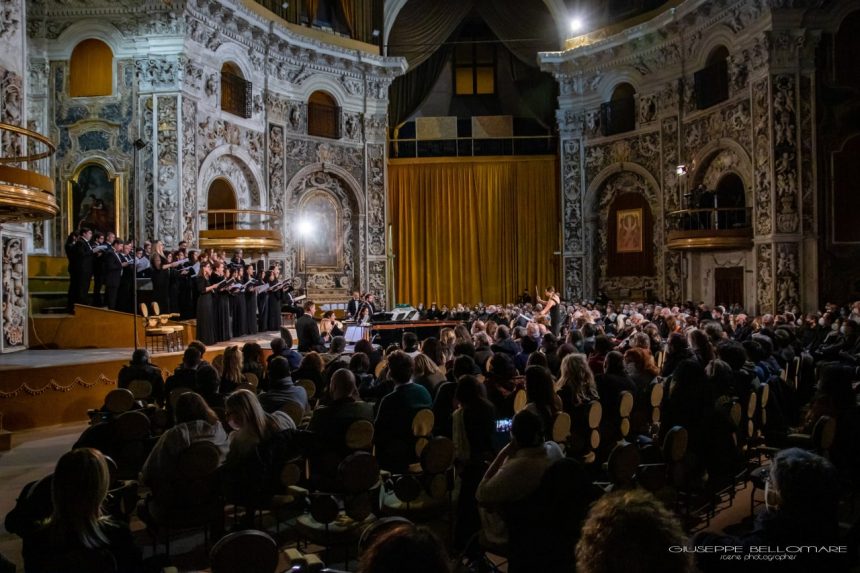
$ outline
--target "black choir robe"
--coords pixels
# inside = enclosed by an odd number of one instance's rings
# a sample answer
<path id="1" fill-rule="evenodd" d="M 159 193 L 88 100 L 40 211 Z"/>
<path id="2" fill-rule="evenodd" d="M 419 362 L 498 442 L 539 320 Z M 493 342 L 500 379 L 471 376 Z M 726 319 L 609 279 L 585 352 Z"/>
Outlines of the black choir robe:
<path id="1" fill-rule="evenodd" d="M 216 320 L 214 304 L 213 300 L 214 296 L 211 292 L 206 292 L 206 288 L 211 284 L 201 274 L 194 278 L 194 286 L 197 293 L 196 315 L 197 317 L 197 339 L 207 345 L 215 344 L 217 342 L 216 337 Z"/>

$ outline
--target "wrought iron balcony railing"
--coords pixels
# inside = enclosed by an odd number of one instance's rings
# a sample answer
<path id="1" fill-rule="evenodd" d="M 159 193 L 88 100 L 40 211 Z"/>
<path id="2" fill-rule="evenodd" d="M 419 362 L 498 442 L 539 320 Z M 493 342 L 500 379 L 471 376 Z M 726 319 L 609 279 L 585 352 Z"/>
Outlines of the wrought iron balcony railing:
<path id="1" fill-rule="evenodd" d="M 0 123 L 0 203 L 0 222 L 30 222 L 52 218 L 58 213 L 59 209 L 56 199 L 54 180 L 48 174 L 48 158 L 55 152 L 55 146 L 51 140 L 41 134 L 15 125 Z"/>

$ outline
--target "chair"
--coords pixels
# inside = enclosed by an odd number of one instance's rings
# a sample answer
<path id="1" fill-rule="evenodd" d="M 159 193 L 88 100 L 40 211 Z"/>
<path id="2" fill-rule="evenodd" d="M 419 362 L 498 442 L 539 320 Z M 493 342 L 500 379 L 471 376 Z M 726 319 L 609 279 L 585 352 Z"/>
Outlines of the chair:
<path id="1" fill-rule="evenodd" d="M 420 456 L 423 449 L 429 441 L 435 422 L 435 417 L 433 411 L 429 409 L 422 409 L 417 412 L 413 418 L 412 425 L 412 431 L 415 438 L 415 452 L 416 456 Z"/>
<path id="2" fill-rule="evenodd" d="M 316 394 L 316 386 L 312 380 L 306 379 L 299 379 L 296 384 L 301 387 L 305 389 L 309 401 L 313 400 Z"/>
<path id="3" fill-rule="evenodd" d="M 295 486 L 288 488 L 291 494 L 307 502 L 307 512 L 296 519 L 296 531 L 304 540 L 323 545 L 327 550 L 336 545 L 345 546 L 347 550 L 346 561 L 348 569 L 349 557 L 349 547 L 358 541 L 363 531 L 374 519 L 374 510 L 373 491 L 380 486 L 378 464 L 374 456 L 365 452 L 356 452 L 343 460 L 338 468 L 337 491 L 327 492 L 314 492 Z"/>
<path id="4" fill-rule="evenodd" d="M 245 530 L 231 533 L 220 539 L 212 548 L 210 552 L 211 573 L 233 573 L 239 571 L 246 573 L 274 573 L 278 567 L 279 555 L 277 543 L 268 535 L 262 531 L 250 530 Z"/>
<path id="5" fill-rule="evenodd" d="M 386 475 L 386 490 L 382 499 L 382 511 L 387 515 L 395 515 L 415 520 L 434 516 L 444 509 L 446 500 L 448 508 L 452 507 L 450 499 L 454 484 L 453 466 L 454 458 L 454 443 L 446 437 L 435 437 L 426 444 L 421 453 L 418 468 L 408 473 L 395 475 Z"/>
<path id="6" fill-rule="evenodd" d="M 161 326 L 158 317 L 150 316 L 146 303 L 141 303 L 140 307 L 142 319 L 144 325 L 145 341 L 145 347 L 153 353 L 160 351 L 167 352 L 172 344 L 172 339 L 174 331 L 172 328 Z"/>
<path id="7" fill-rule="evenodd" d="M 294 422 L 297 428 L 301 426 L 304 418 L 304 409 L 302 405 L 296 402 L 288 400 L 280 407 L 280 411 L 286 413 Z"/>
<path id="8" fill-rule="evenodd" d="M 186 529 L 203 528 L 205 542 L 208 546 L 209 529 L 215 522 L 223 518 L 223 501 L 220 494 L 220 480 L 217 472 L 220 461 L 220 451 L 212 442 L 200 441 L 192 444 L 180 454 L 177 465 L 176 477 L 172 483 L 162 486 L 154 484 L 151 499 L 143 500 L 138 507 L 138 514 L 147 526 L 151 536 L 154 550 L 160 533 L 164 535 L 167 554 L 170 555 L 170 543 L 171 531 Z"/>
<path id="9" fill-rule="evenodd" d="M 158 302 L 153 301 L 152 304 L 153 313 L 158 320 L 159 324 L 162 328 L 171 329 L 168 338 L 170 342 L 171 349 L 178 349 L 182 348 L 184 325 L 172 325 L 168 323 L 171 318 L 180 317 L 178 313 L 161 314 Z"/>
<path id="10" fill-rule="evenodd" d="M 246 372 L 242 374 L 244 375 L 246 384 L 250 385 L 256 390 L 259 386 L 259 380 L 256 374 L 250 372 Z"/>
<path id="11" fill-rule="evenodd" d="M 112 414 L 121 414 L 131 409 L 134 405 L 134 395 L 132 391 L 128 389 L 115 389 L 106 394 L 104 405 L 105 409 Z"/>
<path id="12" fill-rule="evenodd" d="M 128 411 L 116 417 L 114 424 L 115 441 L 110 453 L 117 466 L 116 479 L 136 480 L 150 451 L 149 439 L 151 435 L 151 424 L 149 418 L 140 411 Z"/>
<path id="13" fill-rule="evenodd" d="M 149 381 L 137 379 L 130 381 L 127 388 L 132 394 L 135 401 L 146 401 L 152 396 L 152 385 Z"/>
<path id="14" fill-rule="evenodd" d="M 559 444 L 563 450 L 565 449 L 571 434 L 571 417 L 566 412 L 559 412 L 555 417 L 552 428 L 552 440 Z"/>
<path id="15" fill-rule="evenodd" d="M 626 438 L 629 433 L 631 428 L 630 419 L 634 404 L 634 396 L 628 391 L 622 391 L 620 394 L 619 410 L 620 420 L 619 432 L 622 439 Z"/>
<path id="16" fill-rule="evenodd" d="M 600 446 L 600 435 L 599 428 L 602 417 L 602 407 L 599 401 L 595 400 L 576 407 L 572 413 L 571 420 L 572 429 L 570 439 L 569 454 L 579 458 L 587 464 L 595 459 L 594 451 Z"/>
<path id="17" fill-rule="evenodd" d="M 372 449 L 373 444 L 374 428 L 373 423 L 367 420 L 356 420 L 350 424 L 346 432 L 345 439 L 346 447 L 353 451 L 366 450 Z"/>
<path id="18" fill-rule="evenodd" d="M 661 419 L 661 408 L 664 396 L 665 387 L 663 382 L 655 382 L 650 386 L 649 396 L 651 411 L 650 421 L 652 428 L 656 427 L 658 430 Z M 652 432 L 654 435 L 656 432 Z"/>
<path id="19" fill-rule="evenodd" d="M 609 483 L 594 482 L 608 492 L 621 488 L 631 488 L 634 484 L 634 480 L 640 461 L 640 455 L 636 445 L 625 441 L 621 441 L 613 448 L 605 465 L 605 467 Z"/>
<path id="20" fill-rule="evenodd" d="M 384 370 L 387 368 L 388 364 L 387 365 L 387 360 L 381 360 L 377 365 L 375 368 L 374 373 L 375 378 L 379 379 Z"/>
<path id="21" fill-rule="evenodd" d="M 520 387 L 514 392 L 513 401 L 513 410 L 514 414 L 516 414 L 523 410 L 526 406 L 528 401 L 527 398 L 527 394 L 524 388 Z"/>

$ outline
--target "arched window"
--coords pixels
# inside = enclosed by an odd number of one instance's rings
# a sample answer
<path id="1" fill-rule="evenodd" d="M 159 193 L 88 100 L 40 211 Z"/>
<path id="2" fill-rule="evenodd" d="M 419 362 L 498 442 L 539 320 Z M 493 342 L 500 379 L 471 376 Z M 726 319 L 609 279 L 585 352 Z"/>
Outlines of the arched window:
<path id="1" fill-rule="evenodd" d="M 610 101 L 601 105 L 601 123 L 604 135 L 610 135 L 635 130 L 636 113 L 635 110 L 635 89 L 628 83 L 620 83 L 615 87 Z"/>
<path id="2" fill-rule="evenodd" d="M 222 65 L 221 74 L 221 107 L 223 111 L 230 113 L 239 117 L 250 118 L 252 114 L 251 103 L 252 105 L 252 84 L 244 78 L 241 71 L 238 66 L 230 62 L 226 62 Z"/>
<path id="3" fill-rule="evenodd" d="M 751 223 L 747 220 L 745 205 L 745 191 L 742 179 L 736 173 L 727 173 L 719 180 L 715 191 L 716 199 L 716 205 L 719 209 L 717 216 L 717 229 L 745 228 Z"/>
<path id="4" fill-rule="evenodd" d="M 860 60 L 857 56 L 860 51 L 860 10 L 850 14 L 841 24 L 834 41 L 836 83 L 841 86 L 860 88 Z"/>
<path id="5" fill-rule="evenodd" d="M 705 68 L 695 73 L 694 77 L 696 104 L 698 109 L 706 109 L 729 98 L 728 80 L 728 61 L 729 53 L 727 47 L 719 46 L 712 50 L 707 59 Z"/>
<path id="6" fill-rule="evenodd" d="M 308 103 L 308 135 L 336 139 L 341 138 L 341 110 L 336 101 L 331 95 L 321 91 L 316 91 L 311 94 Z"/>
<path id="7" fill-rule="evenodd" d="M 86 39 L 76 45 L 72 52 L 69 65 L 69 96 L 77 97 L 110 96 L 113 92 L 113 53 L 110 47 L 102 41 L 95 39 Z"/>
<path id="8" fill-rule="evenodd" d="M 216 230 L 235 229 L 236 225 L 236 213 L 214 213 L 211 211 L 226 210 L 235 210 L 237 206 L 236 196 L 231 185 L 227 180 L 219 178 L 214 180 L 210 185 L 208 192 L 207 203 L 207 207 L 210 212 L 207 217 L 207 230 Z"/>

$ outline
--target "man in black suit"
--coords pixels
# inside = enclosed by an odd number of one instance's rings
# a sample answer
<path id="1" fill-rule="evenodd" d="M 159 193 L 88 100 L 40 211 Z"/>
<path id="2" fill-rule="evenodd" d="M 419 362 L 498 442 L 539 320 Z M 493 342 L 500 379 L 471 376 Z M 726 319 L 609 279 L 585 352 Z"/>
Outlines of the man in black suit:
<path id="1" fill-rule="evenodd" d="M 360 291 L 353 291 L 352 296 L 348 303 L 346 313 L 346 317 L 349 319 L 357 319 L 359 310 L 361 306 Z"/>
<path id="2" fill-rule="evenodd" d="M 374 303 L 375 298 L 372 293 L 367 293 L 364 298 L 364 302 L 359 309 L 359 316 L 365 307 L 368 308 L 369 314 L 367 314 L 371 317 L 378 312 L 376 307 Z"/>
<path id="3" fill-rule="evenodd" d="M 306 300 L 303 305 L 304 313 L 296 321 L 296 330 L 298 341 L 298 350 L 302 353 L 313 351 L 322 352 L 326 350 L 320 334 L 318 325 L 314 317 L 316 310 L 315 303 L 311 300 Z"/>
<path id="4" fill-rule="evenodd" d="M 75 287 L 74 291 L 75 295 L 74 303 L 88 304 L 89 287 L 93 274 L 93 263 L 94 255 L 90 240 L 93 234 L 92 230 L 86 228 L 82 228 L 80 234 L 72 250 L 72 258 L 70 262 L 70 277 L 74 277 Z"/>
<path id="5" fill-rule="evenodd" d="M 69 281 L 67 295 L 67 312 L 72 313 L 74 310 L 74 304 L 78 295 L 78 287 L 76 274 L 77 270 L 75 262 L 75 249 L 79 236 L 79 231 L 75 230 L 67 237 L 65 244 L 65 252 L 68 262 L 68 267 Z"/>
<path id="6" fill-rule="evenodd" d="M 103 279 L 106 289 L 106 299 L 107 307 L 111 310 L 118 310 L 118 298 L 123 270 L 128 264 L 124 259 L 120 251 L 123 249 L 123 242 L 119 239 L 115 239 L 112 244 L 112 248 L 107 250 L 102 257 L 101 265 L 103 274 Z"/>

